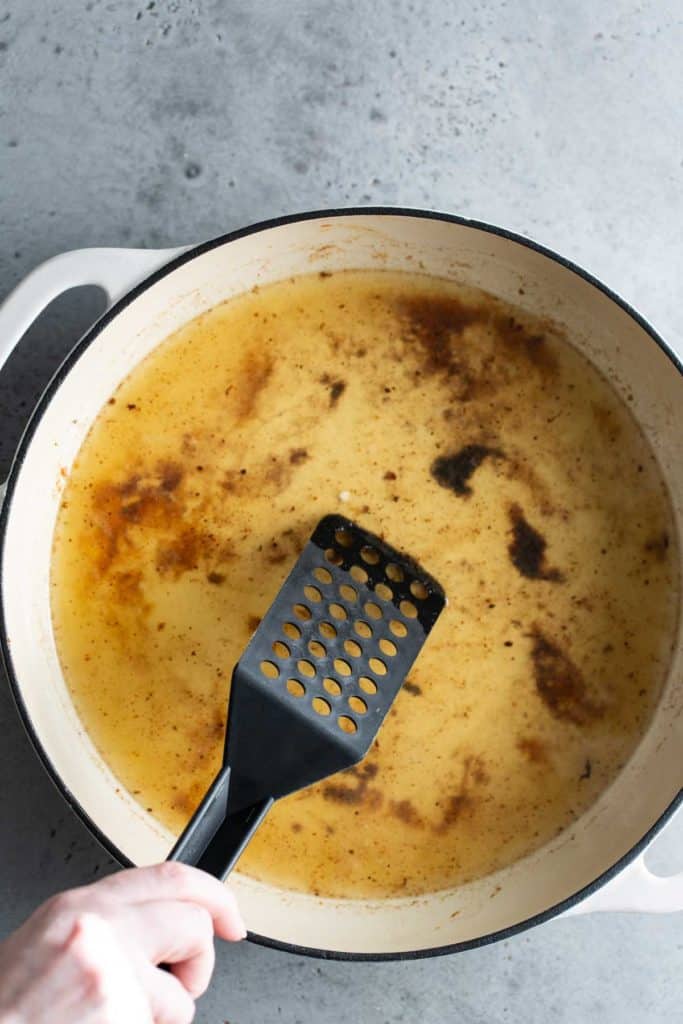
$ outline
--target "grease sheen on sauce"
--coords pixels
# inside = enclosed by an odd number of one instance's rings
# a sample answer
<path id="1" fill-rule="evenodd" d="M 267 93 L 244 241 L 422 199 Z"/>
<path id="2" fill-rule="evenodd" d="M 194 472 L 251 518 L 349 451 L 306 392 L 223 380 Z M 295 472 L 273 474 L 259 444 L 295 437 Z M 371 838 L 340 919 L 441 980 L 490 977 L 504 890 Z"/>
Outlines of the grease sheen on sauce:
<path id="1" fill-rule="evenodd" d="M 339 510 L 411 553 L 443 583 L 450 600 L 365 763 L 279 803 L 239 864 L 241 871 L 287 887 L 340 896 L 388 896 L 437 890 L 481 876 L 526 854 L 566 828 L 609 785 L 645 730 L 665 677 L 677 609 L 674 539 L 668 500 L 654 459 L 628 410 L 610 386 L 551 324 L 534 322 L 483 294 L 416 274 L 351 272 L 285 281 L 217 307 L 169 338 L 136 369 L 102 410 L 69 476 L 55 535 L 52 581 L 53 616 L 61 662 L 78 711 L 113 771 L 145 809 L 179 832 L 219 767 L 231 669 L 321 515 Z"/>

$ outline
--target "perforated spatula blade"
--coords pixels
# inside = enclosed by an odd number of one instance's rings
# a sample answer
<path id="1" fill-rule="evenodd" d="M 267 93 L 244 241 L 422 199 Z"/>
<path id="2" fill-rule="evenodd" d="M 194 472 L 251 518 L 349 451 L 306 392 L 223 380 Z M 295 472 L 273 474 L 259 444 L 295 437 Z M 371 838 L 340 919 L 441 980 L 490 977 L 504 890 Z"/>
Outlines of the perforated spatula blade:
<path id="1" fill-rule="evenodd" d="M 320 521 L 233 671 L 223 768 L 168 858 L 195 864 L 221 878 L 228 874 L 273 801 L 357 763 L 365 756 L 410 669 L 445 604 L 444 590 L 416 562 L 344 517 L 330 514 Z"/>

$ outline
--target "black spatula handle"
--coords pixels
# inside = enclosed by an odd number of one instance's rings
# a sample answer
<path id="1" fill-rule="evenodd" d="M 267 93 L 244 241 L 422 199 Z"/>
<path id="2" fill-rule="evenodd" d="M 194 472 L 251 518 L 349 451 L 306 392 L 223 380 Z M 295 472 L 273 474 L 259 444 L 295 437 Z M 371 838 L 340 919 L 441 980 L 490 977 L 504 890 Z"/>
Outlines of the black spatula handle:
<path id="1" fill-rule="evenodd" d="M 273 803 L 273 798 L 266 798 L 234 814 L 227 814 L 230 779 L 230 766 L 225 766 L 219 773 L 178 841 L 171 851 L 167 859 L 195 866 L 223 881 L 229 874 Z"/>

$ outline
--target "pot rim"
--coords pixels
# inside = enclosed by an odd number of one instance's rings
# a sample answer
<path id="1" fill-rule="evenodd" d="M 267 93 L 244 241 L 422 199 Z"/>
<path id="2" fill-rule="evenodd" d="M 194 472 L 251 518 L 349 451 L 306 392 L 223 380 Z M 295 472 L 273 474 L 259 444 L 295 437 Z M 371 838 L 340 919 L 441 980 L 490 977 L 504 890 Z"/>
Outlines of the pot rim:
<path id="1" fill-rule="evenodd" d="M 620 296 L 586 270 L 542 244 L 509 230 L 481 221 L 442 212 L 407 207 L 361 206 L 308 211 L 276 217 L 225 233 L 188 249 L 142 280 L 109 308 L 79 339 L 57 370 L 36 403 L 16 450 L 6 482 L 6 490 L 0 511 L 0 567 L 4 561 L 7 526 L 16 480 L 27 454 L 35 431 L 51 399 L 83 352 L 118 314 L 158 281 L 196 257 L 235 240 L 270 229 L 309 220 L 359 216 L 397 216 L 441 221 L 485 232 L 526 247 L 551 260 L 596 288 L 617 305 L 641 327 L 669 359 L 676 370 L 683 376 L 683 363 L 648 321 Z M 255 944 L 295 954 L 327 960 L 379 962 L 424 959 L 478 948 L 516 935 L 564 913 L 601 888 L 641 854 L 683 803 L 683 786 L 666 809 L 637 843 L 594 880 L 565 899 L 542 912 L 509 926 L 473 939 L 424 949 L 386 953 L 358 953 L 305 947 L 249 932 L 247 938 Z M 34 727 L 13 667 L 7 636 L 3 588 L 0 581 L 0 652 L 16 707 L 29 739 L 48 776 L 67 803 L 106 851 L 123 867 L 133 866 L 129 858 L 101 831 L 57 773 Z"/>

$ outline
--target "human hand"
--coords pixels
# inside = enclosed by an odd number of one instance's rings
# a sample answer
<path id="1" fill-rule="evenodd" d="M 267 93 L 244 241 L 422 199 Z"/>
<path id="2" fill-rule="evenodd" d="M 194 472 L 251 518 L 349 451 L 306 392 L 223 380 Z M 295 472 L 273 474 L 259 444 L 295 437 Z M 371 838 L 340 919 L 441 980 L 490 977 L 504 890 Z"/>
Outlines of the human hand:
<path id="1" fill-rule="evenodd" d="M 207 989 L 214 966 L 213 934 L 233 942 L 245 937 L 246 931 L 233 895 L 223 884 L 200 870 L 170 861 L 157 866 L 125 870 L 87 886 L 64 892 L 48 900 L 12 935 L 0 946 L 0 1024 L 188 1024 L 194 1018 L 194 1001 Z M 159 964 L 169 964 L 170 971 L 160 969 Z"/>

